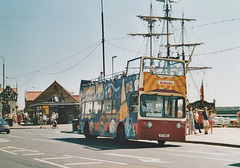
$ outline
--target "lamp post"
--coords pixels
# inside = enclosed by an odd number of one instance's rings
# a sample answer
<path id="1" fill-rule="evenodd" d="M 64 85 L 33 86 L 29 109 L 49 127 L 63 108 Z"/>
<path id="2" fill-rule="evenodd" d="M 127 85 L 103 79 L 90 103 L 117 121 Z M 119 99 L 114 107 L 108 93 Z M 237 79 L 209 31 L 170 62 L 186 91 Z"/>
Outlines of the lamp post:
<path id="1" fill-rule="evenodd" d="M 1 59 L 2 57 L 3 61 L 3 91 L 5 88 L 5 64 L 4 57 L 0 56 Z"/>
<path id="2" fill-rule="evenodd" d="M 102 27 L 102 45 L 103 59 L 103 75 L 105 79 L 105 74 L 106 76 L 105 71 L 105 47 L 104 43 L 105 45 L 104 41 L 105 43 L 104 32 L 104 22 L 103 7 L 103 0 L 101 0 L 101 13 Z"/>
<path id="3" fill-rule="evenodd" d="M 5 77 L 8 79 L 15 79 L 16 81 L 16 92 L 18 92 L 18 82 L 17 78 L 9 77 Z"/>
<path id="4" fill-rule="evenodd" d="M 114 70 L 114 61 L 113 63 L 114 58 L 118 57 L 116 56 L 112 56 L 112 76 L 113 78 Z"/>

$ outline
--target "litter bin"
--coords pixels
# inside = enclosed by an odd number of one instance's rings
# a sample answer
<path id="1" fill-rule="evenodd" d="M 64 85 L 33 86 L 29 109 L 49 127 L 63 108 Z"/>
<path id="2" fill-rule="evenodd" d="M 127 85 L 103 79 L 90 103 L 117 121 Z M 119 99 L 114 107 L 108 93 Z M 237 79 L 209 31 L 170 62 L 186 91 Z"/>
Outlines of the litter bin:
<path id="1" fill-rule="evenodd" d="M 9 126 L 13 126 L 13 119 L 6 119 L 5 121 L 7 122 Z"/>
<path id="2" fill-rule="evenodd" d="M 78 119 L 73 119 L 72 122 L 72 127 L 73 131 L 77 131 Z"/>

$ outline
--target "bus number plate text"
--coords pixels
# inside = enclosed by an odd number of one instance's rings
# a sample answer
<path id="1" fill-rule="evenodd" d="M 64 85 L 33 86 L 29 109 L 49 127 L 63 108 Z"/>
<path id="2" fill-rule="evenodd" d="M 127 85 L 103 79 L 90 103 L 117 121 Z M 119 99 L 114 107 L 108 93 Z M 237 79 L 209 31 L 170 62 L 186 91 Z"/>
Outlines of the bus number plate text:
<path id="1" fill-rule="evenodd" d="M 170 137 L 170 135 L 168 134 L 159 134 L 159 137 Z"/>

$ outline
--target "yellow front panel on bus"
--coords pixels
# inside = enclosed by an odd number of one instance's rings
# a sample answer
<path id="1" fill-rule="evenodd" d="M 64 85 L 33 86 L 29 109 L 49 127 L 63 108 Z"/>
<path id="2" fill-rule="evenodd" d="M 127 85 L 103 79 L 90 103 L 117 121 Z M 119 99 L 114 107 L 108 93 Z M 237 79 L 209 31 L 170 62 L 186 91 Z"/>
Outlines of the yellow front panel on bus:
<path id="1" fill-rule="evenodd" d="M 168 78 L 166 77 L 162 78 L 148 72 L 144 72 L 144 91 L 153 91 L 159 89 L 173 90 L 178 92 L 182 94 L 186 94 L 186 77 L 185 75 L 181 76 L 176 76 L 172 78 Z"/>

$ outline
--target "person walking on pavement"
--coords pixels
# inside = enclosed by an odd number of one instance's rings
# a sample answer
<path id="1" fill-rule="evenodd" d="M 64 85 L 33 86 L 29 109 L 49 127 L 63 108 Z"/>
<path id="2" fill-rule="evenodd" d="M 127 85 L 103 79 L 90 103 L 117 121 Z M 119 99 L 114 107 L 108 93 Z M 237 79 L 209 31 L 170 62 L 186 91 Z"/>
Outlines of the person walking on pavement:
<path id="1" fill-rule="evenodd" d="M 188 130 L 188 134 L 193 134 L 194 131 L 194 134 L 196 134 L 195 130 L 195 126 L 193 116 L 193 107 L 190 107 L 190 109 L 188 113 L 188 118 L 189 116 L 188 120 L 189 124 Z M 192 131 L 191 127 L 192 128 L 193 126 L 193 132 Z"/>
<path id="2" fill-rule="evenodd" d="M 47 118 L 45 114 L 43 114 L 43 126 L 47 126 L 46 125 Z"/>
<path id="3" fill-rule="evenodd" d="M 203 112 L 202 113 L 203 118 L 204 132 L 206 134 L 208 134 L 209 124 L 208 118 L 208 114 L 207 107 L 205 107 Z"/>
<path id="4" fill-rule="evenodd" d="M 212 111 L 210 109 L 208 118 L 209 122 L 209 126 L 211 131 L 211 134 L 213 134 L 212 130 L 213 132 L 213 126 L 214 124 Z"/>
<path id="5" fill-rule="evenodd" d="M 201 133 L 201 131 L 199 119 L 198 109 L 195 109 L 194 116 L 194 120 L 195 128 L 199 130 L 199 133 Z"/>
<path id="6" fill-rule="evenodd" d="M 240 128 L 240 108 L 237 113 L 238 123 L 238 128 Z"/>

